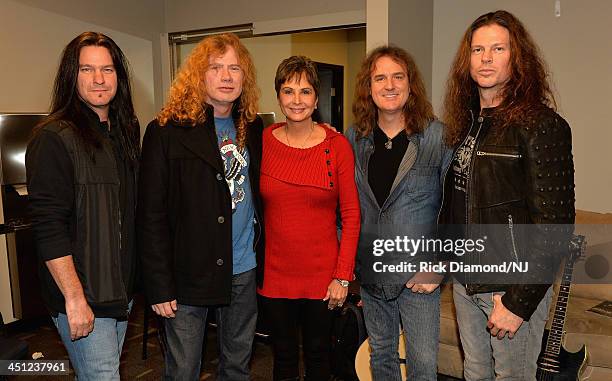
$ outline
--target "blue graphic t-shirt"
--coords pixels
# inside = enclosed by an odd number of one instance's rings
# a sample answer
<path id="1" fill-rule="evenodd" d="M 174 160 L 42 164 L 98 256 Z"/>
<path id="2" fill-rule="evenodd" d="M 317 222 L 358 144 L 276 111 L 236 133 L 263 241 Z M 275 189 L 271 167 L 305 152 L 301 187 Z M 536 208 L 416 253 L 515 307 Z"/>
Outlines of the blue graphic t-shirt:
<path id="1" fill-rule="evenodd" d="M 233 250 L 233 274 L 239 274 L 252 269 L 257 265 L 253 248 L 254 236 L 254 209 L 248 171 L 249 160 L 247 148 L 239 149 L 236 142 L 236 129 L 232 118 L 218 118 L 214 118 L 220 152 L 223 162 L 225 173 L 225 178 L 229 187 L 232 200 L 232 228 Z"/>

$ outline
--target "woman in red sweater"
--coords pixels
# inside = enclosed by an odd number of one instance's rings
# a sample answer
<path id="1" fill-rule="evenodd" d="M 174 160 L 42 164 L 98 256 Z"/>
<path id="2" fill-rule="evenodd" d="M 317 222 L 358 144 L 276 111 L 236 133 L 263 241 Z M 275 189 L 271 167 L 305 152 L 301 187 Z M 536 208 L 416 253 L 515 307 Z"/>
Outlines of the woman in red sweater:
<path id="1" fill-rule="evenodd" d="M 266 243 L 263 284 L 257 291 L 263 296 L 263 311 L 271 327 L 274 352 L 274 381 L 299 379 L 298 327 L 302 327 L 303 348 L 306 380 L 329 380 L 330 374 L 331 309 L 342 305 L 347 295 L 348 281 L 353 280 L 353 270 L 360 225 L 359 201 L 354 178 L 354 158 L 350 144 L 344 136 L 312 121 L 312 116 L 318 101 L 319 81 L 314 63 L 304 56 L 293 56 L 283 61 L 278 67 L 275 79 L 275 87 L 280 107 L 287 122 L 275 124 L 264 130 L 260 191 L 263 199 Z M 342 231 L 340 242 L 337 233 L 337 209 L 341 215 Z"/>

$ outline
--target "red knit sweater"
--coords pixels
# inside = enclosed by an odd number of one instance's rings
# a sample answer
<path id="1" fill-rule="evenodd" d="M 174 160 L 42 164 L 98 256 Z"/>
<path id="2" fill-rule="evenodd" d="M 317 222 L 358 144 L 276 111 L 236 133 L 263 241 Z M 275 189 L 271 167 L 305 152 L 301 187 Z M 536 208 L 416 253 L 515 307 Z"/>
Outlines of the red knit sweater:
<path id="1" fill-rule="evenodd" d="M 281 122 L 264 130 L 260 189 L 263 202 L 266 241 L 265 248 L 264 283 L 258 292 L 266 297 L 321 299 L 326 295 L 328 284 L 335 278 L 352 280 L 357 245 L 360 228 L 360 213 L 358 195 L 354 179 L 354 158 L 351 146 L 345 137 L 326 128 L 326 139 L 316 146 L 304 149 L 289 147 L 275 138 L 272 131 L 285 125 Z M 336 211 L 339 206 L 342 223 L 342 238 L 339 244 L 336 223 Z"/>

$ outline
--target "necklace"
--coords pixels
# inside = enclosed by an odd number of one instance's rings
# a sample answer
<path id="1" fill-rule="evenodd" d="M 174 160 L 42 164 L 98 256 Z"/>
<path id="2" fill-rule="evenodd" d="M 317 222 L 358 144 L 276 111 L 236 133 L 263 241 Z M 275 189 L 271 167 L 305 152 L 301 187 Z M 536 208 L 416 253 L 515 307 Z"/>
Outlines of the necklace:
<path id="1" fill-rule="evenodd" d="M 312 135 L 314 130 L 315 123 L 313 122 L 311 126 L 310 132 L 306 138 L 299 147 L 300 148 L 304 148 L 305 145 Z M 293 147 L 290 142 L 288 136 L 288 125 L 284 125 L 284 130 L 288 146 Z"/>
<path id="2" fill-rule="evenodd" d="M 392 148 L 392 138 L 387 136 L 387 142 L 384 143 L 384 145 L 387 150 L 391 150 Z"/>
<path id="3" fill-rule="evenodd" d="M 391 150 L 393 147 L 393 142 L 392 140 L 399 134 L 403 132 L 401 130 L 397 132 L 394 133 L 393 136 L 391 136 L 381 128 L 379 127 L 380 130 L 384 135 L 387 139 L 388 140 L 384 143 L 384 147 L 388 150 Z"/>

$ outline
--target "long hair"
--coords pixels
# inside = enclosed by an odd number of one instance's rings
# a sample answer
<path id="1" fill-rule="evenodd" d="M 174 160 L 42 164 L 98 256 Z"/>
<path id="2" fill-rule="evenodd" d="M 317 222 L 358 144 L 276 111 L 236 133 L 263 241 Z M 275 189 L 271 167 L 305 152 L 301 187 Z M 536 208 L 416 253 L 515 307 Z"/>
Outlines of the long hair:
<path id="1" fill-rule="evenodd" d="M 72 40 L 64 49 L 55 79 L 49 115 L 37 126 L 36 131 L 53 122 L 61 123 L 67 127 L 72 128 L 83 143 L 92 148 L 100 148 L 102 143 L 100 134 L 94 129 L 84 127 L 89 125 L 87 117 L 88 106 L 83 103 L 79 97 L 77 87 L 80 51 L 84 46 L 98 46 L 106 48 L 110 53 L 117 76 L 117 91 L 109 106 L 109 115 L 113 116 L 112 125 L 117 125 L 121 131 L 121 145 L 125 156 L 133 161 L 137 160 L 139 148 L 139 126 L 132 103 L 129 67 L 127 60 L 117 44 L 109 37 L 101 33 L 93 32 L 85 32 Z"/>
<path id="2" fill-rule="evenodd" d="M 502 9 L 479 16 L 468 28 L 464 34 L 453 62 L 447 83 L 447 88 L 444 103 L 444 114 L 443 119 L 447 126 L 445 139 L 449 145 L 453 146 L 457 144 L 469 126 L 470 114 L 470 105 L 479 98 L 477 85 L 470 75 L 471 43 L 474 32 L 481 27 L 496 24 L 507 29 L 510 37 L 510 78 L 500 91 L 501 103 L 495 110 L 493 116 L 501 128 L 507 127 L 522 119 L 531 119 L 534 115 L 543 105 L 556 109 L 556 103 L 548 79 L 548 69 L 537 46 L 523 24 L 512 14 Z"/>
<path id="3" fill-rule="evenodd" d="M 353 112 L 355 119 L 357 137 L 363 137 L 371 133 L 377 122 L 378 116 L 378 109 L 371 96 L 371 75 L 379 58 L 388 57 L 403 67 L 407 74 L 410 90 L 407 101 L 403 108 L 403 114 L 406 124 L 405 129 L 407 133 L 423 131 L 435 117 L 432 106 L 428 99 L 422 77 L 414 60 L 411 55 L 401 48 L 390 45 L 383 45 L 371 51 L 362 63 L 357 77 L 353 107 Z"/>
<path id="4" fill-rule="evenodd" d="M 166 103 L 157 116 L 160 125 L 165 125 L 170 121 L 186 124 L 194 125 L 205 122 L 207 91 L 205 84 L 205 75 L 208 68 L 210 59 L 224 54 L 230 46 L 236 53 L 243 74 L 242 93 L 233 106 L 237 109 L 237 139 L 238 146 L 243 147 L 246 140 L 246 125 L 256 119 L 259 96 L 259 92 L 256 82 L 256 74 L 254 64 L 251 55 L 235 34 L 227 33 L 208 37 L 201 41 L 193 50 L 182 66 L 175 79 L 169 92 L 168 98 Z"/>

